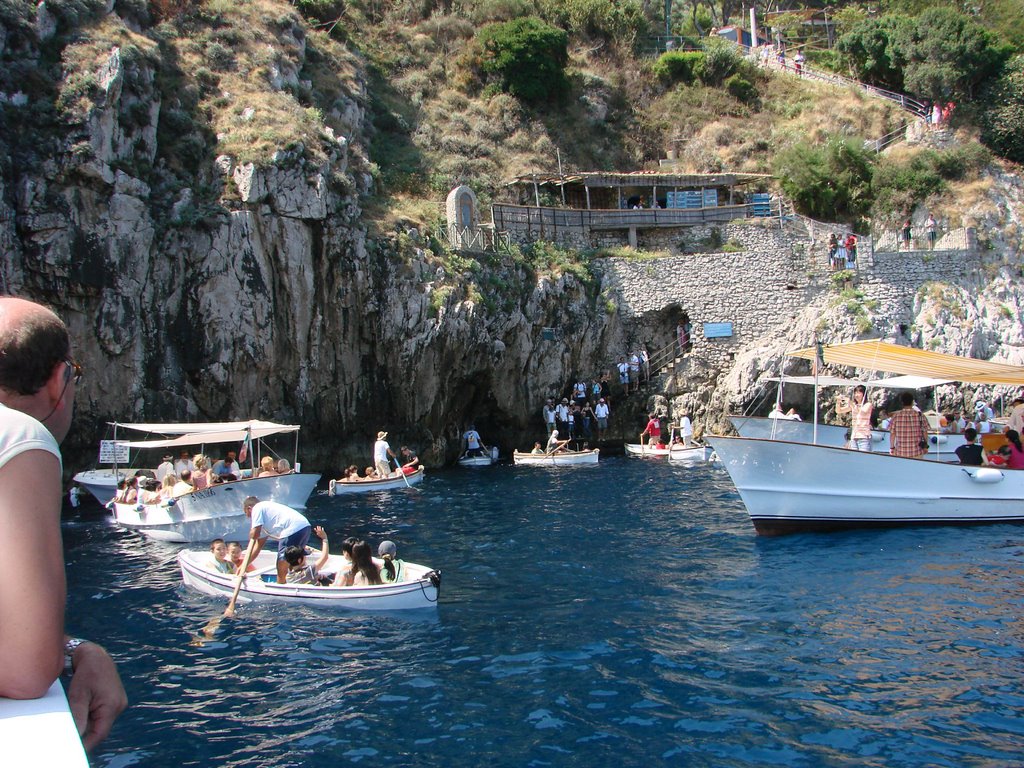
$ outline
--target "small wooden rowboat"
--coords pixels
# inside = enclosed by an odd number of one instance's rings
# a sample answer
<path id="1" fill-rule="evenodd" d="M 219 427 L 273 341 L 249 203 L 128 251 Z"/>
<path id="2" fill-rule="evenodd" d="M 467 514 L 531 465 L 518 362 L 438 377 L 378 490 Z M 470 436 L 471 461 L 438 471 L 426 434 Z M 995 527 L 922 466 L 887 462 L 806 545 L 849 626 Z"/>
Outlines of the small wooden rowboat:
<path id="1" fill-rule="evenodd" d="M 670 451 L 669 446 L 663 443 L 653 444 L 634 444 L 626 443 L 624 447 L 626 455 L 636 456 L 664 458 L 668 456 Z"/>
<path id="2" fill-rule="evenodd" d="M 238 602 L 276 602 L 302 604 L 343 609 L 381 611 L 435 608 L 439 597 L 441 578 L 440 572 L 418 564 L 406 562 L 403 569 L 404 580 L 398 583 L 357 587 L 341 587 L 276 583 L 276 550 L 262 551 L 254 561 L 255 569 L 247 573 L 238 595 Z M 184 584 L 208 595 L 230 597 L 235 588 L 237 576 L 216 571 L 211 553 L 207 550 L 183 550 L 177 556 Z M 331 555 L 321 573 L 332 574 L 349 567 L 347 561 L 340 555 Z"/>
<path id="3" fill-rule="evenodd" d="M 462 467 L 471 467 L 490 466 L 496 463 L 499 457 L 499 452 L 497 447 L 492 447 L 485 452 L 475 456 L 471 456 L 465 453 L 457 461 L 458 465 Z"/>
<path id="4" fill-rule="evenodd" d="M 583 464 L 597 464 L 599 457 L 599 449 L 589 449 L 584 451 L 574 452 L 564 452 L 548 454 L 535 454 L 528 452 L 521 452 L 517 450 L 514 453 L 514 464 L 519 465 L 548 466 L 569 466 Z"/>
<path id="5" fill-rule="evenodd" d="M 334 496 L 348 494 L 364 493 L 402 489 L 422 482 L 425 470 L 421 465 L 415 472 L 405 475 L 404 480 L 401 475 L 375 480 L 346 481 L 332 480 L 329 485 L 328 496 Z"/>

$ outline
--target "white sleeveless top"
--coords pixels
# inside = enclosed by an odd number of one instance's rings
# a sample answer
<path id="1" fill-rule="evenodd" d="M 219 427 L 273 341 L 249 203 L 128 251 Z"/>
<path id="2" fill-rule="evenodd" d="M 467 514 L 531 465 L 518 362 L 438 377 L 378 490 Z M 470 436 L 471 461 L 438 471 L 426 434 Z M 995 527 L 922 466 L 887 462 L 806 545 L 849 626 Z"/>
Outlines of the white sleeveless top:
<path id="1" fill-rule="evenodd" d="M 43 450 L 51 453 L 61 461 L 60 448 L 53 436 L 43 424 L 31 416 L 0 404 L 0 468 L 20 454 L 33 450 Z"/>

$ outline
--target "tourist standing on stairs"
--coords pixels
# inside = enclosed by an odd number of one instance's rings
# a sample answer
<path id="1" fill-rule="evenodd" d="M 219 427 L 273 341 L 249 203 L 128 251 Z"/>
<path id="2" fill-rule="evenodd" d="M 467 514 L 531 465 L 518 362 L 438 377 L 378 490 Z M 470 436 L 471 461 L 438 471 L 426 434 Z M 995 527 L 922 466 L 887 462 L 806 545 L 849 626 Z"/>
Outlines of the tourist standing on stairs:
<path id="1" fill-rule="evenodd" d="M 603 441 L 607 432 L 610 414 L 610 409 L 605 399 L 600 397 L 594 411 L 595 417 L 597 422 L 598 436 L 598 441 Z"/>
<path id="2" fill-rule="evenodd" d="M 929 245 L 929 250 L 933 250 L 935 245 L 937 234 L 937 223 L 933 215 L 930 212 L 925 224 L 926 233 Z"/>
<path id="3" fill-rule="evenodd" d="M 554 402 L 552 398 L 548 398 L 545 405 L 542 410 L 542 414 L 547 434 L 550 434 L 556 427 L 555 423 L 556 413 Z"/>

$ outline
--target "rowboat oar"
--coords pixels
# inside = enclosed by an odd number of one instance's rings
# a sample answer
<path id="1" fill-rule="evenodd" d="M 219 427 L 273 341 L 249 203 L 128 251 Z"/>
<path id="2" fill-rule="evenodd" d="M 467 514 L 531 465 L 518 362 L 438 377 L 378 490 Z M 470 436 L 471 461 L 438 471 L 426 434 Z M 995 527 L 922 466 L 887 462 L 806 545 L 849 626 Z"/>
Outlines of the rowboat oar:
<path id="1" fill-rule="evenodd" d="M 403 479 L 405 483 L 408 488 L 413 489 L 413 486 L 409 482 L 407 478 L 403 468 L 400 466 L 397 457 L 392 457 L 395 465 Z"/>
<path id="2" fill-rule="evenodd" d="M 224 617 L 232 617 L 235 615 L 234 608 L 236 602 L 256 545 L 257 539 L 251 537 L 250 542 L 241 564 L 234 589 L 228 605 L 223 614 Z"/>

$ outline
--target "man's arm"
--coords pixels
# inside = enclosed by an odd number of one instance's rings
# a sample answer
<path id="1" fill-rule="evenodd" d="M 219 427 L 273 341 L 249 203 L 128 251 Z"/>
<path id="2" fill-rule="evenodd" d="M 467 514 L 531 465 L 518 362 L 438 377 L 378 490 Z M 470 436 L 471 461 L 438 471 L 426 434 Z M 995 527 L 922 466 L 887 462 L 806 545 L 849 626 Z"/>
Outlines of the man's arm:
<path id="1" fill-rule="evenodd" d="M 4 552 L 0 560 L 0 666 L 0 696 L 19 699 L 42 697 L 63 669 L 64 618 L 66 587 L 60 527 L 61 494 L 61 468 L 58 458 L 45 450 L 31 450 L 14 457 L 0 469 L 0 541 L 4 541 Z"/>
<path id="2" fill-rule="evenodd" d="M 73 676 L 68 689 L 68 703 L 86 750 L 90 750 L 105 739 L 117 717 L 127 706 L 127 697 L 115 665 L 108 653 L 100 646 L 91 642 L 84 642 L 76 648 L 72 657 Z"/>

